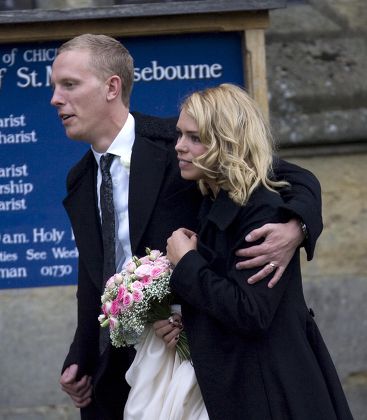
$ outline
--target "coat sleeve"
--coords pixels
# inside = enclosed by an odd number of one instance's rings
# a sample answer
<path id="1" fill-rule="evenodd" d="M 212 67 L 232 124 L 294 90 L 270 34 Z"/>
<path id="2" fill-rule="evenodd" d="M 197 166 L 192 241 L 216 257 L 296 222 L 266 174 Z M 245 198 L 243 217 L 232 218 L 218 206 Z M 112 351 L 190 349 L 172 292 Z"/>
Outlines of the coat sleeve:
<path id="1" fill-rule="evenodd" d="M 316 177 L 309 171 L 296 165 L 292 164 L 281 159 L 274 158 L 274 172 L 277 180 L 285 180 L 289 182 L 291 186 L 282 190 L 281 195 L 290 213 L 305 223 L 307 227 L 307 237 L 303 245 L 306 251 L 308 260 L 312 260 L 317 240 L 323 229 L 322 214 L 322 208 L 321 189 L 320 184 Z"/>
<path id="2" fill-rule="evenodd" d="M 235 255 L 234 250 L 251 246 L 242 238 L 251 230 L 270 222 L 274 224 L 283 220 L 278 215 L 278 210 L 265 204 L 254 206 L 242 214 L 242 224 L 236 224 L 236 230 L 238 237 L 228 251 L 228 265 L 223 276 L 223 270 L 213 263 L 208 261 L 198 250 L 189 251 L 177 264 L 172 274 L 170 282 L 173 292 L 180 296 L 186 303 L 198 310 L 216 319 L 230 329 L 235 330 L 242 334 L 255 335 L 262 334 L 270 327 L 275 313 L 289 282 L 290 273 L 296 265 L 295 261 L 299 262 L 299 252 L 295 253 L 294 259 L 288 267 L 280 282 L 273 288 L 268 288 L 268 278 L 253 285 L 247 284 L 247 279 L 259 269 L 236 270 L 235 265 L 239 260 Z"/>
<path id="3" fill-rule="evenodd" d="M 100 328 L 98 320 L 98 316 L 100 312 L 101 303 L 100 298 L 101 295 L 89 277 L 88 273 L 81 259 L 79 259 L 77 299 L 77 326 L 73 341 L 70 347 L 69 352 L 63 364 L 62 372 L 72 364 L 78 364 L 78 380 L 86 374 L 91 375 L 97 366 L 99 354 L 99 332 Z"/>

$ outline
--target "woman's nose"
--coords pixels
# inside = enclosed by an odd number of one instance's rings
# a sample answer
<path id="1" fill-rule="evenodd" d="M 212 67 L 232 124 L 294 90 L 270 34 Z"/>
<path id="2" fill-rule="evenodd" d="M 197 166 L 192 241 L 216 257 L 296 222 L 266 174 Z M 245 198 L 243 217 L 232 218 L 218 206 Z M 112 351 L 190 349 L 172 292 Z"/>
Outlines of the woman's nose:
<path id="1" fill-rule="evenodd" d="M 185 150 L 186 146 L 185 145 L 184 136 L 180 136 L 177 140 L 175 148 L 176 151 L 181 151 Z"/>

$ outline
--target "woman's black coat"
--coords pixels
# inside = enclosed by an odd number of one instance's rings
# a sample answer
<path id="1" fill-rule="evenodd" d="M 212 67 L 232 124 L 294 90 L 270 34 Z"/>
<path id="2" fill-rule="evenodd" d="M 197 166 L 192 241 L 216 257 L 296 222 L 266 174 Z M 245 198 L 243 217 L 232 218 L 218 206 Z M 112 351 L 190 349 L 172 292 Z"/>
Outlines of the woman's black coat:
<path id="1" fill-rule="evenodd" d="M 183 323 L 188 336 L 190 350 L 197 378 L 210 419 L 219 420 L 350 420 L 352 417 L 334 366 L 313 317 L 304 300 L 298 251 L 294 256 L 278 284 L 272 289 L 268 288 L 266 279 L 254 285 L 249 285 L 246 280 L 259 269 L 236 270 L 235 265 L 239 258 L 235 256 L 235 249 L 251 246 L 243 239 L 248 232 L 265 224 L 281 222 L 287 219 L 289 212 L 278 194 L 261 187 L 252 194 L 249 201 L 244 207 L 237 206 L 224 191 L 220 192 L 214 203 L 207 197 L 202 205 L 198 250 L 188 252 L 177 265 L 171 278 L 171 284 L 174 291 L 182 300 Z"/>

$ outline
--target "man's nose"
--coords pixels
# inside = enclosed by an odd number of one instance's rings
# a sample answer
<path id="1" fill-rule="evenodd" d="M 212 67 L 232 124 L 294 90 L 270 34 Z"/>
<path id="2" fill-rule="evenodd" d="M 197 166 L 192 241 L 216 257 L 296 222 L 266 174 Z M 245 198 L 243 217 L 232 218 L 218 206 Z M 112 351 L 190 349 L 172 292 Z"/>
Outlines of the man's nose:
<path id="1" fill-rule="evenodd" d="M 64 99 L 63 98 L 60 94 L 58 89 L 55 88 L 53 92 L 53 94 L 50 101 L 51 105 L 56 106 L 62 105 L 64 103 Z"/>

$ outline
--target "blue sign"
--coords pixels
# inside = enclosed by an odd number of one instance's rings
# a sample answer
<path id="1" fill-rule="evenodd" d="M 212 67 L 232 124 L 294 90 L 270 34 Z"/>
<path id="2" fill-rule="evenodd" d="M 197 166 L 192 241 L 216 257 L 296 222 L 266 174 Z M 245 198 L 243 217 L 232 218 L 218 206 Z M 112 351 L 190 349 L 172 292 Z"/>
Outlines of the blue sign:
<path id="1" fill-rule="evenodd" d="M 78 254 L 69 222 L 61 202 L 66 194 L 65 181 L 67 172 L 85 153 L 89 146 L 68 139 L 54 109 L 50 104 L 51 94 L 50 80 L 51 68 L 59 42 L 5 45 L 0 48 L 0 288 L 32 287 L 77 284 L 77 260 Z M 193 91 L 226 82 L 244 85 L 241 43 L 241 36 L 237 33 L 213 33 L 172 36 L 161 36 L 120 39 L 134 57 L 135 81 L 130 109 L 144 113 L 161 116 L 177 116 L 179 104 L 184 96 Z"/>

